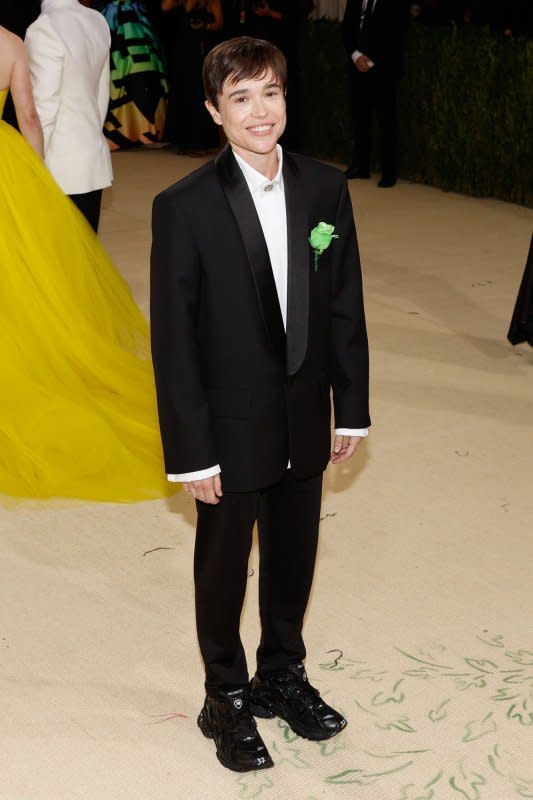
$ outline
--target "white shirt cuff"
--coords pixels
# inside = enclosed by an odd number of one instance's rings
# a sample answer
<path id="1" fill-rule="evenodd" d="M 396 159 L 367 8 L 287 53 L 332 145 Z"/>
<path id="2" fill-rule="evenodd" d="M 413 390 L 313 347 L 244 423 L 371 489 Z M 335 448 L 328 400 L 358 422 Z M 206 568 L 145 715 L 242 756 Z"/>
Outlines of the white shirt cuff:
<path id="1" fill-rule="evenodd" d="M 368 428 L 360 429 L 336 428 L 335 433 L 336 435 L 356 437 L 366 438 L 369 434 Z"/>
<path id="2" fill-rule="evenodd" d="M 221 470 L 220 465 L 216 465 L 202 470 L 185 473 L 175 474 L 167 474 L 167 480 L 170 482 L 181 482 L 185 483 L 197 480 L 202 480 L 220 474 Z"/>
<path id="3" fill-rule="evenodd" d="M 357 60 L 360 56 L 365 55 L 365 54 L 360 51 L 356 50 L 352 53 L 351 59 L 352 58 L 353 63 L 355 64 Z M 368 64 L 369 68 L 374 66 L 374 62 L 369 59 L 368 60 Z"/>

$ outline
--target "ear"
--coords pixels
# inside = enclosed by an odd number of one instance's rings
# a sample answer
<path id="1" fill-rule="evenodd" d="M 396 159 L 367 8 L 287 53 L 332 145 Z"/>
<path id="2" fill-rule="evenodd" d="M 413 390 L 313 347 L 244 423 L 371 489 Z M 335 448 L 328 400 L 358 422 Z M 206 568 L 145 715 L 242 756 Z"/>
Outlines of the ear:
<path id="1" fill-rule="evenodd" d="M 222 125 L 222 119 L 218 109 L 214 106 L 210 100 L 205 100 L 205 106 L 212 118 L 215 123 L 220 126 Z"/>

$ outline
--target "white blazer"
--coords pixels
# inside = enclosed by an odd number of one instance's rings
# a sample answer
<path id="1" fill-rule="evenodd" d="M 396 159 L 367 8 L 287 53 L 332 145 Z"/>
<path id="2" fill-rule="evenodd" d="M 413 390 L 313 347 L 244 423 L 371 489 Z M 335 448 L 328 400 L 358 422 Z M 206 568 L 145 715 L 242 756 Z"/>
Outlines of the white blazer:
<path id="1" fill-rule="evenodd" d="M 33 89 L 36 106 L 43 127 L 45 146 L 45 161 L 51 173 L 66 194 L 82 194 L 109 186 L 112 181 L 112 169 L 109 148 L 103 133 L 103 126 L 109 104 L 110 72 L 110 30 L 104 18 L 99 12 L 84 7 L 76 0 L 43 0 L 39 17 L 27 30 L 25 42 L 29 55 Z"/>

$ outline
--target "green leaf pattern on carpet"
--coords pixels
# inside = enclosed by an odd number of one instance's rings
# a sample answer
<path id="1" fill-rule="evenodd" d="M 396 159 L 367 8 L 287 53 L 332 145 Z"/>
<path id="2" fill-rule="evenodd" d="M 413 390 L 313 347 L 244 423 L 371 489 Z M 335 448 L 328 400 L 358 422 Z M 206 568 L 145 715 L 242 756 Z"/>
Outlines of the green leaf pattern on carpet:
<path id="1" fill-rule="evenodd" d="M 311 681 L 320 689 L 327 702 L 336 705 L 342 697 L 342 711 L 350 721 L 346 732 L 328 742 L 309 742 L 297 737 L 281 719 L 261 724 L 261 730 L 279 772 L 273 771 L 237 778 L 238 798 L 249 800 L 259 796 L 264 800 L 279 800 L 281 770 L 312 770 L 317 777 L 317 797 L 306 797 L 301 800 L 332 796 L 353 800 L 504 800 L 533 797 L 533 652 L 526 648 L 508 648 L 502 636 L 485 633 L 473 638 L 469 652 L 460 654 L 444 644 L 434 643 L 421 647 L 399 644 L 383 657 L 383 663 L 366 662 L 335 649 L 307 666 Z"/>

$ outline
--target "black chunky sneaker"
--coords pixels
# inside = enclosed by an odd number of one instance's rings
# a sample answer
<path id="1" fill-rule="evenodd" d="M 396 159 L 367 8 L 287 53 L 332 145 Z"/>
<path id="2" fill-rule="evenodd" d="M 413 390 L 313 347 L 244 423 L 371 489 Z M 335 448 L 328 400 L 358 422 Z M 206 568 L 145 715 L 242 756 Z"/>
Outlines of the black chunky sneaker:
<path id="1" fill-rule="evenodd" d="M 328 739 L 343 730 L 347 724 L 346 719 L 322 700 L 318 691 L 308 681 L 303 663 L 267 674 L 263 677 L 255 676 L 250 685 L 250 710 L 256 717 L 266 718 L 279 717 L 286 721 L 294 732 L 301 737 L 316 741 Z"/>
<path id="2" fill-rule="evenodd" d="M 250 711 L 248 693 L 247 689 L 240 688 L 232 690 L 220 690 L 214 695 L 208 695 L 198 718 L 198 726 L 205 736 L 214 740 L 218 759 L 226 768 L 239 772 L 245 772 L 273 767 L 273 762 L 257 729 L 256 723 Z"/>

